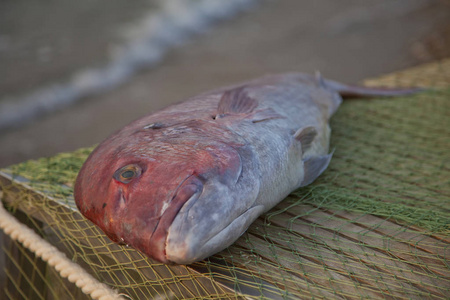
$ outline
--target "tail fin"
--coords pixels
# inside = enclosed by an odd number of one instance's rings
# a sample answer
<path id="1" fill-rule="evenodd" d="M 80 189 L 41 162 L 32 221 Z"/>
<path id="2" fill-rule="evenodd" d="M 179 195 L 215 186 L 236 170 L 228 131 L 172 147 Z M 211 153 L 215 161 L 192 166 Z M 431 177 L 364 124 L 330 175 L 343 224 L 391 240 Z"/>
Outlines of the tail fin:
<path id="1" fill-rule="evenodd" d="M 337 92 L 344 98 L 369 97 L 383 97 L 402 96 L 414 94 L 426 90 L 421 88 L 388 88 L 378 87 L 374 88 L 361 86 L 349 85 L 344 84 L 331 80 L 325 79 L 324 83 L 327 88 Z"/>

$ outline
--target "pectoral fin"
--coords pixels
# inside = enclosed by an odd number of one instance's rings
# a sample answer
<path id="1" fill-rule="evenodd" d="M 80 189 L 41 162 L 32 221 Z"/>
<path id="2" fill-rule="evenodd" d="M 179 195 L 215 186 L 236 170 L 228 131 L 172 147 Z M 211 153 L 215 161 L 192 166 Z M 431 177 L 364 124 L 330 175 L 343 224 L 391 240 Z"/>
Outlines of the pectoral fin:
<path id="1" fill-rule="evenodd" d="M 294 137 L 297 140 L 301 143 L 302 151 L 303 155 L 308 149 L 310 149 L 314 140 L 317 135 L 317 132 L 315 128 L 316 127 L 310 126 L 306 127 L 303 127 L 299 129 L 295 132 Z"/>
<path id="2" fill-rule="evenodd" d="M 321 173 L 327 168 L 332 157 L 333 153 L 330 153 L 330 154 L 322 156 L 310 157 L 303 161 L 304 163 L 304 178 L 300 186 L 301 187 L 311 184 L 316 178 L 320 176 Z"/>

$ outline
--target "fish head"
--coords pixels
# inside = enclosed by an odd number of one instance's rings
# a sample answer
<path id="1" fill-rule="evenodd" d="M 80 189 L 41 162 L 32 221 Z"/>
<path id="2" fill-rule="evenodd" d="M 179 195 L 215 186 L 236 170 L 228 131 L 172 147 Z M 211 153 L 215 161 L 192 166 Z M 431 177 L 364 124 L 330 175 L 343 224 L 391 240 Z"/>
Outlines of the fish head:
<path id="1" fill-rule="evenodd" d="M 214 246 L 208 246 L 208 242 L 215 237 L 246 210 L 248 203 L 233 203 L 235 197 L 235 190 L 242 172 L 242 162 L 239 154 L 234 147 L 220 143 L 199 145 L 198 141 L 180 143 L 176 140 L 169 143 L 132 143 L 119 145 L 108 141 L 96 149 L 87 160 L 80 171 L 75 186 L 75 199 L 78 207 L 84 216 L 100 227 L 111 240 L 117 243 L 129 245 L 156 260 L 165 263 L 177 263 L 186 264 L 206 257 L 224 248 L 233 242 L 246 228 L 222 233 L 234 234 L 233 238 L 226 237 L 222 240 L 229 240 L 225 246 L 219 242 L 215 242 Z"/>

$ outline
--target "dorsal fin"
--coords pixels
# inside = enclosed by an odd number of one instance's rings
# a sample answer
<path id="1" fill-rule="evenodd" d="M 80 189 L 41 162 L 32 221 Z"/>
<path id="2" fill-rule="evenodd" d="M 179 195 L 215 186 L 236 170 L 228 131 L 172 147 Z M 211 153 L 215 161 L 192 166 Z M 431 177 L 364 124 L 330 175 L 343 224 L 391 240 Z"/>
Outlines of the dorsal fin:
<path id="1" fill-rule="evenodd" d="M 303 154 L 311 147 L 315 137 L 317 136 L 317 132 L 315 128 L 316 127 L 310 126 L 306 127 L 303 127 L 299 129 L 295 132 L 294 137 L 297 140 L 301 143 L 302 151 Z"/>
<path id="2" fill-rule="evenodd" d="M 248 96 L 244 89 L 246 87 L 240 87 L 235 89 L 229 90 L 224 93 L 218 105 L 218 115 L 250 113 L 258 106 L 258 101 Z"/>

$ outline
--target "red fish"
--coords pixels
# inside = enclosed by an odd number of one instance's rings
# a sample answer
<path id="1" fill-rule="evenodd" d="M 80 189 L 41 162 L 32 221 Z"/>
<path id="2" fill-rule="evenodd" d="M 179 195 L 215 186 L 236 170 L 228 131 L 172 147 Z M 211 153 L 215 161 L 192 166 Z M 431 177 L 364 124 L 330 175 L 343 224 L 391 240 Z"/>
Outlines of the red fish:
<path id="1" fill-rule="evenodd" d="M 329 119 L 341 104 L 342 96 L 392 96 L 409 94 L 418 91 L 414 89 L 395 90 L 366 88 L 346 85 L 301 73 L 291 73 L 265 77 L 203 94 L 134 121 L 102 142 L 91 154 L 80 171 L 75 186 L 75 200 L 81 213 L 101 228 L 112 241 L 134 247 L 159 262 L 187 264 L 203 259 L 231 245 L 257 217 L 274 206 L 294 190 L 311 183 L 326 169 L 332 156 L 329 152 Z"/>

